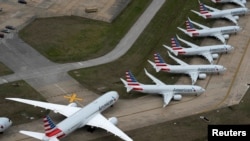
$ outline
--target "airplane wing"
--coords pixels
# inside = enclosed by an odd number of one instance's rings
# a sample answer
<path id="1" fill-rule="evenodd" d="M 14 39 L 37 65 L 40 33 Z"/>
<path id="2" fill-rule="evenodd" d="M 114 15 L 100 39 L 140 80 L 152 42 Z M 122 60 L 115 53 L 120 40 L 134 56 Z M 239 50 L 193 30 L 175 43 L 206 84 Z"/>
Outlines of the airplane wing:
<path id="1" fill-rule="evenodd" d="M 225 44 L 226 41 L 225 40 L 224 36 L 222 34 L 218 33 L 212 35 L 221 41 L 221 42 Z"/>
<path id="2" fill-rule="evenodd" d="M 213 61 L 213 58 L 210 52 L 204 52 L 199 55 L 201 55 L 205 57 L 212 65 Z"/>
<path id="3" fill-rule="evenodd" d="M 197 26 L 199 26 L 200 28 L 207 29 L 211 29 L 208 27 L 193 21 L 189 18 L 188 19 L 189 21 Z"/>
<path id="4" fill-rule="evenodd" d="M 191 78 L 192 82 L 192 85 L 195 84 L 198 78 L 198 72 L 190 72 L 188 73 Z"/>
<path id="5" fill-rule="evenodd" d="M 174 93 L 172 92 L 164 92 L 166 93 L 162 93 L 164 101 L 164 106 L 163 107 L 167 106 L 173 97 Z"/>
<path id="6" fill-rule="evenodd" d="M 179 64 L 185 66 L 190 65 L 184 62 L 179 59 L 178 59 L 173 56 L 168 52 L 169 56 L 173 59 Z"/>
<path id="7" fill-rule="evenodd" d="M 244 3 L 242 1 L 238 0 L 233 0 L 233 2 L 243 7 L 245 7 Z"/>
<path id="8" fill-rule="evenodd" d="M 156 78 L 152 75 L 149 73 L 148 73 L 146 69 L 144 69 L 147 76 L 151 78 L 150 79 L 154 81 L 154 83 L 156 83 L 158 85 L 167 85 L 161 81 L 160 80 Z"/>
<path id="9" fill-rule="evenodd" d="M 48 109 L 54 111 L 55 113 L 59 113 L 67 117 L 68 117 L 75 113 L 76 112 L 82 108 L 76 107 L 72 107 L 64 105 L 50 103 L 46 102 L 42 102 L 38 101 L 25 99 L 17 98 L 6 98 L 6 99 L 19 102 L 27 104 L 32 105 L 46 109 Z"/>
<path id="10" fill-rule="evenodd" d="M 182 39 L 177 35 L 176 34 L 177 39 L 182 42 L 191 47 L 192 48 L 198 48 L 200 47 L 192 43 Z"/>
<path id="11" fill-rule="evenodd" d="M 39 140 L 44 140 L 45 135 L 46 134 L 37 132 L 27 131 L 21 130 L 20 133 L 21 133 L 28 136 L 35 138 Z M 59 138 L 58 140 L 56 136 L 52 136 L 54 137 L 50 137 L 45 141 L 59 141 Z"/>
<path id="12" fill-rule="evenodd" d="M 204 4 L 204 6 L 212 11 L 217 12 L 221 11 L 221 10 L 214 8 Z"/>
<path id="13" fill-rule="evenodd" d="M 237 24 L 237 22 L 235 18 L 230 14 L 228 15 L 226 15 L 223 17 L 229 20 L 236 24 Z"/>
<path id="14" fill-rule="evenodd" d="M 98 113 L 92 117 L 86 124 L 90 126 L 92 126 L 100 128 L 107 130 L 107 131 L 112 133 L 117 136 L 126 141 L 134 141 L 129 137 L 122 131 L 109 121 L 102 115 L 99 113 Z"/>

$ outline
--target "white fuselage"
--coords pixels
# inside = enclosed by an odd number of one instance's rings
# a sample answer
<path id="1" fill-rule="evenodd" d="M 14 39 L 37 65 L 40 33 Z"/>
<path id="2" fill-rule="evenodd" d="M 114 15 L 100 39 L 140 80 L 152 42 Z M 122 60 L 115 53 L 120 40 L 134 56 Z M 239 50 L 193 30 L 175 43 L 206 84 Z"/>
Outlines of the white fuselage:
<path id="1" fill-rule="evenodd" d="M 110 92 L 100 97 L 89 104 L 71 116 L 69 117 L 57 124 L 57 127 L 66 135 L 62 136 L 64 137 L 69 134 L 75 130 L 84 126 L 91 118 L 93 116 L 97 113 L 99 113 L 111 106 L 118 100 L 119 96 L 117 93 L 113 92 Z"/>
<path id="2" fill-rule="evenodd" d="M 247 0 L 212 0 L 212 2 L 217 3 L 234 3 L 239 5 L 243 7 L 245 7 L 246 1 Z"/>
<path id="3" fill-rule="evenodd" d="M 5 130 L 9 128 L 12 124 L 12 121 L 8 118 L 4 117 L 0 117 L 0 133 L 4 132 Z"/>
<path id="4" fill-rule="evenodd" d="M 205 18 L 224 18 L 226 14 L 227 15 L 231 15 L 233 16 L 246 14 L 248 10 L 247 8 L 235 8 L 233 9 L 228 9 L 219 11 L 211 12 L 210 12 L 203 14 Z"/>
<path id="5" fill-rule="evenodd" d="M 166 85 L 164 86 L 160 85 L 162 86 L 152 85 L 146 85 L 142 84 L 139 86 L 134 86 L 133 90 L 138 92 L 154 94 L 160 94 L 164 92 L 173 92 L 175 94 L 200 94 L 204 92 L 204 89 L 202 87 L 193 85 Z"/>
<path id="6" fill-rule="evenodd" d="M 232 46 L 228 45 L 215 45 L 211 46 L 204 46 L 197 48 L 182 48 L 174 51 L 177 51 L 179 55 L 200 55 L 205 52 L 209 52 L 213 54 L 214 53 L 226 53 L 230 52 L 233 48 Z"/>
<path id="7" fill-rule="evenodd" d="M 188 34 L 189 36 L 194 37 L 201 37 L 214 36 L 214 34 L 229 34 L 238 32 L 241 28 L 238 26 L 227 26 L 223 27 L 217 27 L 208 29 L 204 29 L 188 32 L 192 34 Z"/>
<path id="8" fill-rule="evenodd" d="M 186 66 L 178 65 L 169 65 L 168 64 L 167 69 L 163 69 L 167 72 L 174 73 L 180 73 L 189 74 L 189 72 L 208 73 L 220 73 L 225 71 L 227 69 L 220 65 L 190 65 Z"/>

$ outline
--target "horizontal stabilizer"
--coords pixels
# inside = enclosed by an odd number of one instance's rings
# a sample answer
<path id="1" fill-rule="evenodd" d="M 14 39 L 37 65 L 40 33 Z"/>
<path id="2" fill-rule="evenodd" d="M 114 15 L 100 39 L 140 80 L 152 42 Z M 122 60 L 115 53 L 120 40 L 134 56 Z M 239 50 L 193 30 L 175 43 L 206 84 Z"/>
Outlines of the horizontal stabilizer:
<path id="1" fill-rule="evenodd" d="M 127 88 L 126 91 L 129 92 L 134 88 L 130 86 L 129 86 L 127 82 L 128 81 L 123 80 L 125 79 L 120 78 L 120 79 L 123 83 L 126 88 Z"/>
<path id="2" fill-rule="evenodd" d="M 157 72 L 158 72 L 162 69 L 159 67 L 157 67 L 155 63 L 149 60 L 148 61 L 153 67 L 156 71 Z"/>
<path id="3" fill-rule="evenodd" d="M 199 16 L 200 16 L 206 19 L 206 16 L 202 14 L 201 13 L 194 10 L 192 10 L 190 11 L 198 15 Z"/>
<path id="4" fill-rule="evenodd" d="M 21 130 L 20 133 L 21 133 L 28 136 L 41 140 L 43 140 L 45 138 L 45 134 L 43 133 L 36 132 L 28 131 Z"/>
<path id="5" fill-rule="evenodd" d="M 165 45 L 162 45 L 176 56 L 178 56 L 178 51 L 174 50 L 170 47 Z"/>

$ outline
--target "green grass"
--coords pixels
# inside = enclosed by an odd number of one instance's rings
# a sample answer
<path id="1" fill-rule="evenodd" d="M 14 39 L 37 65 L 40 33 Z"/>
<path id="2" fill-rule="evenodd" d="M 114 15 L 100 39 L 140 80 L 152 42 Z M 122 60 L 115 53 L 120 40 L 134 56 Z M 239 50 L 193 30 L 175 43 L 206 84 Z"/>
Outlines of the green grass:
<path id="1" fill-rule="evenodd" d="M 138 93 L 133 92 L 135 95 L 127 94 L 124 87 L 119 78 L 121 77 L 125 78 L 125 71 L 130 69 L 137 79 L 139 81 L 143 83 L 151 83 L 152 81 L 147 78 L 144 73 L 143 68 L 145 68 L 154 75 L 162 80 L 168 84 L 173 84 L 179 79 L 179 75 L 168 74 L 163 72 L 156 73 L 152 68 L 147 61 L 148 59 L 153 60 L 153 53 L 159 52 L 167 63 L 171 64 L 175 64 L 174 61 L 167 57 L 167 50 L 161 46 L 164 44 L 170 45 L 170 38 L 177 34 L 185 39 L 191 40 L 198 45 L 201 41 L 201 39 L 192 39 L 188 37 L 182 33 L 176 28 L 177 26 L 184 27 L 185 20 L 189 17 L 193 20 L 205 24 L 207 24 L 205 20 L 191 13 L 189 9 L 197 9 L 198 5 L 197 1 L 193 0 L 193 2 L 180 0 L 173 1 L 167 0 L 163 6 L 150 23 L 132 47 L 126 54 L 119 59 L 111 63 L 95 67 L 71 71 L 69 74 L 76 79 L 82 84 L 86 87 L 97 93 L 102 93 L 109 90 L 115 90 L 119 92 L 121 98 L 131 98 L 143 95 Z M 189 58 L 184 58 L 188 63 Z M 180 3 L 182 4 L 175 4 Z"/>
<path id="2" fill-rule="evenodd" d="M 131 26 L 137 19 L 151 1 L 139 0 L 132 1 L 122 14 L 111 24 L 77 17 L 66 17 L 54 18 L 38 19 L 25 28 L 19 33 L 21 37 L 44 55 L 50 59 L 57 62 L 69 62 L 89 59 L 104 55 L 115 47 L 119 41 L 125 34 Z M 167 0 L 163 6 L 129 51 L 119 59 L 111 63 L 95 67 L 71 71 L 69 74 L 76 79 L 83 85 L 89 89 L 99 94 L 111 90 L 117 90 L 122 98 L 131 98 L 143 95 L 144 94 L 134 94 L 136 95 L 127 94 L 124 87 L 119 78 L 124 76 L 125 70 L 131 70 L 137 79 L 143 83 L 152 83 L 144 74 L 143 68 L 147 68 L 149 72 L 155 72 L 149 64 L 148 65 L 147 59 L 153 60 L 153 53 L 159 52 L 167 62 L 171 64 L 176 63 L 166 56 L 166 49 L 162 47 L 162 44 L 170 45 L 170 38 L 176 34 L 197 44 L 201 43 L 201 39 L 191 39 L 175 28 L 178 26 L 184 27 L 187 17 L 189 17 L 193 20 L 212 27 L 213 20 L 205 20 L 190 12 L 190 8 L 197 10 L 199 6 L 196 0 L 189 1 L 177 0 L 175 1 Z M 152 74 L 169 84 L 173 84 L 178 80 L 179 76 L 160 72 Z M 188 63 L 189 58 L 184 58 Z M 209 5 L 214 6 L 210 1 Z"/>
<path id="3" fill-rule="evenodd" d="M 144 10 L 150 3 L 151 0 L 137 0 L 131 2 L 128 6 L 113 23 L 107 23 L 74 16 L 64 17 L 43 18 L 37 19 L 19 32 L 19 36 L 26 42 L 36 49 L 42 54 L 51 60 L 60 63 L 80 61 L 89 59 L 99 57 L 109 52 L 117 45 L 120 40 L 126 33 L 132 25 L 138 18 Z"/>
<path id="4" fill-rule="evenodd" d="M 13 125 L 17 125 L 20 124 L 30 122 L 30 117 L 33 117 L 35 120 L 44 116 L 49 113 L 46 110 L 25 104 L 20 103 L 4 99 L 8 97 L 13 97 L 30 99 L 34 100 L 45 101 L 45 98 L 43 97 L 29 85 L 26 82 L 22 81 L 17 81 L 15 82 L 9 83 L 1 85 L 0 86 L 0 106 L 1 108 L 0 117 L 5 116 L 9 118 L 13 121 Z"/>
<path id="5" fill-rule="evenodd" d="M 129 131 L 127 133 L 133 140 L 138 141 L 181 141 L 185 140 L 186 141 L 203 141 L 207 140 L 207 125 L 228 124 L 249 124 L 250 116 L 250 109 L 249 111 L 250 103 L 250 90 L 249 88 L 241 102 L 237 105 L 232 106 L 219 109 L 211 111 L 206 113 L 202 113 L 195 115 L 183 118 L 177 119 L 154 125 Z M 91 141 L 100 141 L 104 140 L 113 141 L 117 141 L 121 139 L 112 135 L 108 136 L 97 139 Z M 202 115 L 209 119 L 210 122 L 206 122 L 199 117 Z"/>
<path id="6" fill-rule="evenodd" d="M 0 76 L 8 75 L 13 73 L 10 69 L 1 62 L 0 63 Z"/>

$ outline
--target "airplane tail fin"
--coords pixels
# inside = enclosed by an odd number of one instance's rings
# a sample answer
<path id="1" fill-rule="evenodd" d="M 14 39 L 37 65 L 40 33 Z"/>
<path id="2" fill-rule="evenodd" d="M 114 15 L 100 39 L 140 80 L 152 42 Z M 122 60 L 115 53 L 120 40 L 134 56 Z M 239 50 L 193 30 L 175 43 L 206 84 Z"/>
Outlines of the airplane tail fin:
<path id="1" fill-rule="evenodd" d="M 167 66 L 169 65 L 163 60 L 163 59 L 159 53 L 155 53 L 154 56 L 154 63 L 148 60 L 148 61 L 156 70 L 156 72 L 159 72 L 160 70 L 167 71 L 169 70 Z"/>
<path id="2" fill-rule="evenodd" d="M 126 71 L 125 75 L 126 73 L 126 82 L 125 80 L 121 78 L 121 80 L 124 84 L 127 89 L 127 93 L 128 92 L 132 90 L 141 90 L 140 84 L 141 85 L 136 79 L 132 73 L 131 71 Z"/>
<path id="3" fill-rule="evenodd" d="M 66 135 L 58 128 L 56 126 L 50 117 L 48 115 L 43 118 L 44 126 L 45 134 L 47 137 L 51 137 L 56 136 L 58 138 L 60 138 Z"/>
<path id="4" fill-rule="evenodd" d="M 189 18 L 187 21 L 186 19 L 186 28 L 187 32 L 191 32 L 196 31 L 196 30 L 190 20 Z"/>
<path id="5" fill-rule="evenodd" d="M 208 9 L 206 7 L 203 3 L 199 2 L 200 9 L 200 13 L 203 14 L 209 13 Z"/>

